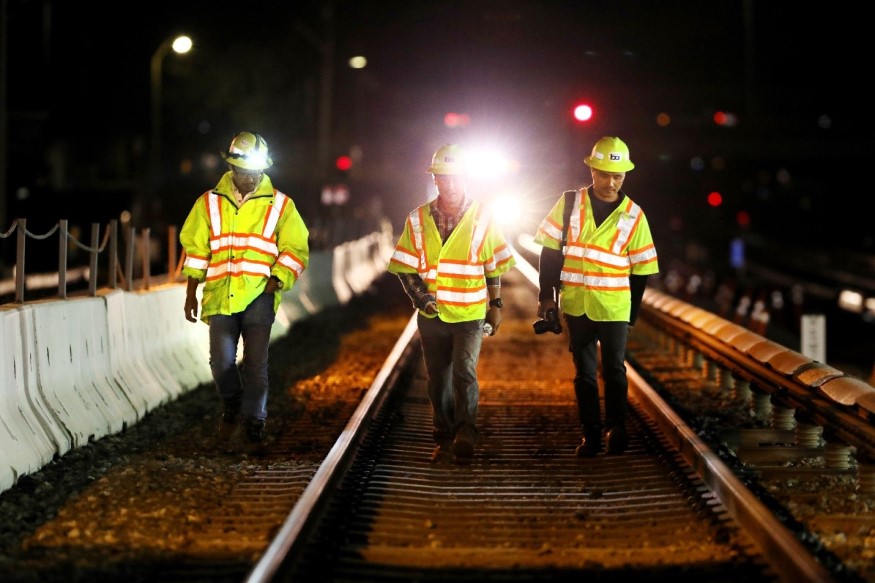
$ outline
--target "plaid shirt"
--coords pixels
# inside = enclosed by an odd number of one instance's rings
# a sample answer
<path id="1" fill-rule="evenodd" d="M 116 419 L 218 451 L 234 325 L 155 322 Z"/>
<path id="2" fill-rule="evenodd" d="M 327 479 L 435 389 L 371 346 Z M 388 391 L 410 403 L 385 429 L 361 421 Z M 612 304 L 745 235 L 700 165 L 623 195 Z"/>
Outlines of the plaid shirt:
<path id="1" fill-rule="evenodd" d="M 439 208 L 438 199 L 433 200 L 430 204 L 430 210 L 439 232 L 442 242 L 446 242 L 446 240 L 461 220 L 465 213 L 471 207 L 472 201 L 467 195 L 463 201 L 461 208 L 457 214 L 453 215 L 445 213 Z"/>
<path id="2" fill-rule="evenodd" d="M 442 242 L 445 242 L 472 204 L 472 200 L 466 196 L 459 212 L 453 215 L 442 212 L 439 207 L 435 198 L 430 204 L 430 211 L 441 237 Z M 436 301 L 434 296 L 428 292 L 427 286 L 418 274 L 403 273 L 398 275 L 405 292 L 411 299 L 415 308 L 424 310 L 427 303 Z M 500 286 L 500 277 L 486 277 L 487 286 Z"/>

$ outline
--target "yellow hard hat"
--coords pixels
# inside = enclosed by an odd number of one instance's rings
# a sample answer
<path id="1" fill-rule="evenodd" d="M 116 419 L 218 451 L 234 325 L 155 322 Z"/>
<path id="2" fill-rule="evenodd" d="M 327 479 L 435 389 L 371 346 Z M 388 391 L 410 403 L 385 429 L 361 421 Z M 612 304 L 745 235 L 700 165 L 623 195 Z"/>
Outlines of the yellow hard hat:
<path id="1" fill-rule="evenodd" d="M 628 146 L 620 139 L 616 137 L 607 136 L 600 139 L 594 146 L 591 155 L 583 159 L 584 163 L 592 168 L 606 172 L 626 172 L 632 170 L 634 166 L 630 159 Z"/>
<path id="2" fill-rule="evenodd" d="M 273 163 L 269 155 L 269 150 L 266 141 L 260 135 L 247 131 L 243 131 L 234 136 L 227 151 L 221 152 L 221 157 L 230 164 L 244 169 L 257 170 L 263 170 L 270 167 Z"/>
<path id="3" fill-rule="evenodd" d="M 443 174 L 454 175 L 467 173 L 467 161 L 463 150 L 458 144 L 445 144 L 438 148 L 433 155 L 431 164 L 426 171 L 433 174 Z"/>

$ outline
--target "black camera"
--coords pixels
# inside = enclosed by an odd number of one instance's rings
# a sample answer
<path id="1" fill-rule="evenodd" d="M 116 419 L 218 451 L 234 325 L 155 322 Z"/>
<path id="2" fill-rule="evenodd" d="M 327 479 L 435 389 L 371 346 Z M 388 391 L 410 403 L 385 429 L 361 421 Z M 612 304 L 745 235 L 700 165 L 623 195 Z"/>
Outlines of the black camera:
<path id="1" fill-rule="evenodd" d="M 552 332 L 559 335 L 562 331 L 562 327 L 559 318 L 557 308 L 549 308 L 545 314 L 545 318 L 537 321 L 533 323 L 534 332 L 537 334 L 543 334 L 548 332 Z"/>

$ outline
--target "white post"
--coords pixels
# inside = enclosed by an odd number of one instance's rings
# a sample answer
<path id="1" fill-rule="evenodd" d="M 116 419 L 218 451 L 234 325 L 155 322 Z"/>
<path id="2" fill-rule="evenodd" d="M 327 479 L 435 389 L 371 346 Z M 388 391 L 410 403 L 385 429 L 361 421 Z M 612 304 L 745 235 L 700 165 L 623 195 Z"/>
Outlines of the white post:
<path id="1" fill-rule="evenodd" d="M 801 353 L 821 363 L 826 363 L 826 317 L 822 314 L 803 314 L 801 320 Z"/>

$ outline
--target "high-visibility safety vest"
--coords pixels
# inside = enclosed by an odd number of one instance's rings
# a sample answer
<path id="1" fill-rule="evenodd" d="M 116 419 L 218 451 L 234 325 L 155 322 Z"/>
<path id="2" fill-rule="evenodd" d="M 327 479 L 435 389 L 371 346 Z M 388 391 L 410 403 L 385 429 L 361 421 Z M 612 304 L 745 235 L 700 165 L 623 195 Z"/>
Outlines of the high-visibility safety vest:
<path id="1" fill-rule="evenodd" d="M 569 229 L 560 281 L 560 307 L 564 313 L 574 316 L 586 315 L 594 321 L 629 321 L 631 309 L 630 274 L 647 275 L 658 273 L 657 254 L 646 217 L 640 206 L 626 196 L 617 208 L 596 228 L 589 196 L 584 196 L 587 189 L 579 189 L 575 195 L 569 223 Z M 561 251 L 565 197 L 561 196 L 539 227 L 534 240 L 540 245 Z"/>
<path id="2" fill-rule="evenodd" d="M 234 201 L 231 172 L 226 172 L 214 190 L 202 194 L 193 206 L 182 227 L 179 238 L 186 254 L 182 274 L 204 282 L 201 317 L 205 323 L 214 314 L 228 315 L 241 312 L 262 292 L 269 278 L 275 275 L 282 283 L 282 290 L 290 290 L 309 264 L 308 229 L 291 198 L 274 189 L 268 175 L 263 176 L 254 194 L 239 209 Z M 278 309 L 283 296 L 279 289 L 274 295 L 274 310 Z"/>
<path id="3" fill-rule="evenodd" d="M 512 268 L 516 263 L 514 256 L 501 231 L 493 222 L 489 213 L 479 201 L 474 200 L 444 244 L 431 212 L 431 203 L 423 204 L 408 215 L 405 226 L 392 255 L 387 270 L 392 273 L 418 273 L 436 300 L 441 321 L 452 323 L 485 318 L 489 298 L 485 278 L 499 276 Z M 436 316 L 420 312 L 429 317 Z"/>

